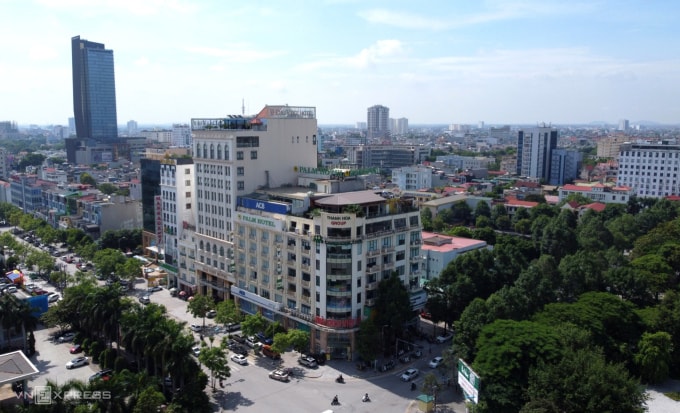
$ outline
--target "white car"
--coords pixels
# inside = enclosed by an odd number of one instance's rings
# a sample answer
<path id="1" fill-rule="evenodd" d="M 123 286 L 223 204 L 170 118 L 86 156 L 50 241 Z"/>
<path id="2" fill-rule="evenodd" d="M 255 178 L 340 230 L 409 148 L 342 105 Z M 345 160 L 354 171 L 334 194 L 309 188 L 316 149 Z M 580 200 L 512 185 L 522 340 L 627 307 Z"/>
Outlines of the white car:
<path id="1" fill-rule="evenodd" d="M 230 357 L 231 360 L 238 364 L 242 365 L 246 365 L 248 362 L 246 357 L 240 354 L 232 354 Z"/>
<path id="2" fill-rule="evenodd" d="M 414 368 L 409 368 L 411 369 L 408 369 L 402 374 L 401 379 L 402 381 L 406 382 L 410 381 L 419 375 L 419 370 Z"/>
<path id="3" fill-rule="evenodd" d="M 75 367 L 79 367 L 88 364 L 88 357 L 84 356 L 82 356 L 73 359 L 66 363 L 66 367 L 67 369 L 71 369 Z"/>
<path id="4" fill-rule="evenodd" d="M 194 356 L 198 357 L 200 353 L 201 347 L 202 346 L 196 346 L 192 347 L 192 352 Z"/>
<path id="5" fill-rule="evenodd" d="M 444 343 L 451 340 L 453 338 L 453 334 L 451 333 L 446 333 L 436 337 L 437 344 L 438 343 Z"/>
<path id="6" fill-rule="evenodd" d="M 197 324 L 191 324 L 190 327 L 191 330 L 195 332 L 199 332 L 202 331 L 202 326 Z"/>
<path id="7" fill-rule="evenodd" d="M 441 357 L 434 357 L 429 363 L 429 367 L 432 368 L 438 368 L 443 362 L 443 358 Z"/>

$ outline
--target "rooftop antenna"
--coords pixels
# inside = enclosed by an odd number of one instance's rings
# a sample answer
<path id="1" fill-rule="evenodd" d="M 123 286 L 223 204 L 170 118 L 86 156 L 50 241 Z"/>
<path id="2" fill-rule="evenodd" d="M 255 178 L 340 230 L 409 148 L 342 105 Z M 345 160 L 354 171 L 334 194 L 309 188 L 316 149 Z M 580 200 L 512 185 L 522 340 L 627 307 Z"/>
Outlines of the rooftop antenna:
<path id="1" fill-rule="evenodd" d="M 245 105 L 243 97 L 242 99 L 242 114 L 244 117 L 245 113 Z"/>

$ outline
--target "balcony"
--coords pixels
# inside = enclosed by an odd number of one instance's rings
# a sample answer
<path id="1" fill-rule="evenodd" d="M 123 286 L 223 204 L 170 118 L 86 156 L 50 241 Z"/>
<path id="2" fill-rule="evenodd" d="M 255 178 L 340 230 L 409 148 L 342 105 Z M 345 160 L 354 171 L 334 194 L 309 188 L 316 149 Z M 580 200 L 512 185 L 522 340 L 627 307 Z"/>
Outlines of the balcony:
<path id="1" fill-rule="evenodd" d="M 381 253 L 388 253 L 396 251 L 394 246 L 387 246 L 389 247 L 384 247 L 381 249 Z"/>
<path id="2" fill-rule="evenodd" d="M 351 304 L 327 304 L 326 308 L 327 312 L 344 313 L 351 312 L 352 308 Z"/>
<path id="3" fill-rule="evenodd" d="M 328 288 L 326 292 L 328 296 L 339 297 L 351 297 L 352 295 L 352 291 L 348 289 L 334 289 Z"/>
<path id="4" fill-rule="evenodd" d="M 366 286 L 366 290 L 373 290 L 378 288 L 378 282 L 374 282 L 372 283 L 368 283 Z"/>
<path id="5" fill-rule="evenodd" d="M 381 268 L 381 266 L 374 264 L 375 265 L 368 266 L 366 269 L 366 273 L 369 274 L 377 273 Z"/>
<path id="6" fill-rule="evenodd" d="M 373 249 L 375 250 L 370 250 L 366 252 L 366 256 L 369 257 L 377 256 L 381 254 L 381 250 L 377 249 Z"/>
<path id="7" fill-rule="evenodd" d="M 311 300 L 310 296 L 303 296 L 305 295 L 301 296 L 301 300 L 302 302 L 307 304 L 311 304 Z"/>
<path id="8" fill-rule="evenodd" d="M 301 267 L 303 271 L 310 271 L 310 265 L 308 264 L 302 264 Z"/>
<path id="9" fill-rule="evenodd" d="M 365 302 L 365 306 L 371 307 L 375 306 L 375 299 L 367 299 Z"/>
<path id="10" fill-rule="evenodd" d="M 352 278 L 352 274 L 327 274 L 327 278 L 334 281 L 345 280 L 351 280 Z"/>
<path id="11" fill-rule="evenodd" d="M 415 239 L 417 240 L 412 240 L 411 243 L 413 245 L 420 245 L 422 244 L 422 240 L 420 239 Z"/>
<path id="12" fill-rule="evenodd" d="M 303 280 L 301 282 L 302 287 L 309 288 L 311 283 L 311 281 L 307 281 Z"/>
<path id="13" fill-rule="evenodd" d="M 395 267 L 395 263 L 393 262 L 387 262 L 389 263 L 384 263 L 382 267 L 383 267 L 384 270 L 389 270 L 394 268 Z"/>

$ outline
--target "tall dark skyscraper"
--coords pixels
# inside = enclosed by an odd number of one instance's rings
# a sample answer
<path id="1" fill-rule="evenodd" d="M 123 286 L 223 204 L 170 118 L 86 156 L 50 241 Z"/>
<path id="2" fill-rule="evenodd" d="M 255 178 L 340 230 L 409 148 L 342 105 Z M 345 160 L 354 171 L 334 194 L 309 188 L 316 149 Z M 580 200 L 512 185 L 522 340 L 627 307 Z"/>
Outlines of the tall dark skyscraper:
<path id="1" fill-rule="evenodd" d="M 91 138 L 103 142 L 116 140 L 118 136 L 115 87 L 113 50 L 106 50 L 104 44 L 81 40 L 80 36 L 72 37 L 72 62 L 74 114 L 77 138 Z"/>

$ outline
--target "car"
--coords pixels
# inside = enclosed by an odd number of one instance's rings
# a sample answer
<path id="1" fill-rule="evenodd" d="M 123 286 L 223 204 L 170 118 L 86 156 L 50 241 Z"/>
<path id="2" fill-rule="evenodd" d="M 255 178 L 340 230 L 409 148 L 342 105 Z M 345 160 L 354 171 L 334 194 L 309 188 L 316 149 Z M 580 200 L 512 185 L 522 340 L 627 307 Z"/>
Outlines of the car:
<path id="1" fill-rule="evenodd" d="M 231 332 L 240 330 L 241 329 L 241 325 L 237 323 L 228 323 L 227 325 L 226 323 L 225 329 L 227 332 Z"/>
<path id="2" fill-rule="evenodd" d="M 90 382 L 94 381 L 98 379 L 105 381 L 109 380 L 113 372 L 111 369 L 104 369 L 90 376 L 89 379 Z"/>
<path id="3" fill-rule="evenodd" d="M 60 295 L 57 293 L 50 293 L 48 296 L 48 302 L 51 303 L 57 302 L 60 298 Z"/>
<path id="4" fill-rule="evenodd" d="M 201 346 L 196 346 L 192 347 L 192 352 L 194 356 L 198 357 L 200 353 L 201 350 Z"/>
<path id="5" fill-rule="evenodd" d="M 312 368 L 316 368 L 318 365 L 316 361 L 313 357 L 305 355 L 301 355 L 298 359 L 298 363 L 305 366 Z"/>
<path id="6" fill-rule="evenodd" d="M 206 314 L 205 316 L 208 318 L 214 318 L 217 314 L 216 310 L 209 310 Z"/>
<path id="7" fill-rule="evenodd" d="M 66 363 L 66 367 L 67 369 L 71 369 L 77 367 L 83 366 L 87 364 L 88 364 L 88 357 L 84 356 L 80 356 L 80 357 L 75 358 Z"/>
<path id="8" fill-rule="evenodd" d="M 282 370 L 275 370 L 269 373 L 269 378 L 280 381 L 284 382 L 288 382 L 289 380 L 289 376 L 287 372 Z"/>
<path id="9" fill-rule="evenodd" d="M 33 290 L 32 294 L 36 296 L 49 294 L 49 292 L 43 289 L 38 287 Z"/>
<path id="10" fill-rule="evenodd" d="M 148 287 L 146 291 L 149 293 L 157 292 L 162 290 L 162 287 L 158 286 L 151 286 L 153 287 Z"/>
<path id="11" fill-rule="evenodd" d="M 250 336 L 245 339 L 245 343 L 250 347 L 252 348 L 259 344 L 258 340 L 253 336 Z"/>
<path id="12" fill-rule="evenodd" d="M 436 337 L 436 341 L 441 344 L 449 341 L 453 338 L 453 334 L 451 333 L 446 333 Z"/>
<path id="13" fill-rule="evenodd" d="M 443 362 L 443 358 L 441 357 L 434 357 L 429 363 L 429 367 L 432 368 L 438 368 Z"/>
<path id="14" fill-rule="evenodd" d="M 195 332 L 199 332 L 202 331 L 202 326 L 197 324 L 191 324 L 190 327 L 191 330 Z"/>
<path id="15" fill-rule="evenodd" d="M 73 354 L 79 353 L 84 350 L 80 344 L 74 344 L 70 349 L 70 353 Z"/>
<path id="16" fill-rule="evenodd" d="M 419 370 L 414 368 L 409 368 L 411 369 L 408 369 L 402 374 L 401 379 L 402 381 L 406 382 L 410 381 L 419 375 Z"/>
<path id="17" fill-rule="evenodd" d="M 69 342 L 73 340 L 75 337 L 75 333 L 71 332 L 67 332 L 60 336 L 57 341 L 61 343 Z"/>
<path id="18" fill-rule="evenodd" d="M 233 343 L 229 345 L 229 349 L 234 353 L 239 354 L 245 356 L 247 356 L 249 352 L 249 349 L 243 345 L 238 343 Z"/>
<path id="19" fill-rule="evenodd" d="M 35 284 L 31 283 L 24 285 L 24 289 L 29 293 L 34 291 L 37 287 Z"/>
<path id="20" fill-rule="evenodd" d="M 232 354 L 230 357 L 230 359 L 238 364 L 242 365 L 246 365 L 248 363 L 247 359 L 244 355 L 238 354 Z"/>
<path id="21" fill-rule="evenodd" d="M 140 296 L 139 301 L 140 303 L 145 305 L 150 303 L 150 297 L 147 295 L 145 295 L 141 297 Z"/>
<path id="22" fill-rule="evenodd" d="M 273 339 L 269 337 L 267 337 L 264 333 L 260 332 L 255 335 L 255 336 L 258 341 L 266 345 L 270 345 L 273 344 Z"/>
<path id="23" fill-rule="evenodd" d="M 16 293 L 18 291 L 16 286 L 12 285 L 10 286 L 8 286 L 5 290 L 4 288 L 4 292 L 9 294 L 12 293 Z"/>

